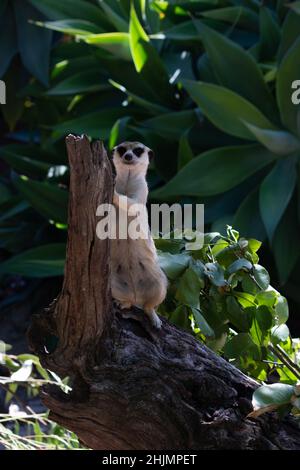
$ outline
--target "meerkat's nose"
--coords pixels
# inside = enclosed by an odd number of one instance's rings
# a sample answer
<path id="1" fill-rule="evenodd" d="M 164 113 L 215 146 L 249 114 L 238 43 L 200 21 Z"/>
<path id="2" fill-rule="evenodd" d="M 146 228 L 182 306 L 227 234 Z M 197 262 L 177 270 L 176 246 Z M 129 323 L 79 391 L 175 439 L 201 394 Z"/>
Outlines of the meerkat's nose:
<path id="1" fill-rule="evenodd" d="M 131 161 L 132 159 L 133 158 L 131 153 L 127 152 L 124 156 L 124 159 L 127 161 Z"/>

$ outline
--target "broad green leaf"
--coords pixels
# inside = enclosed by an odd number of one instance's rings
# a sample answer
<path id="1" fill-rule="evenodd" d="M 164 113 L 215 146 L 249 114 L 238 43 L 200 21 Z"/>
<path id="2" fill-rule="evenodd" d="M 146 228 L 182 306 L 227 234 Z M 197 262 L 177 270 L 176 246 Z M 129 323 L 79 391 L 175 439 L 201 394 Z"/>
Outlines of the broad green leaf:
<path id="1" fill-rule="evenodd" d="M 260 53 L 260 57 L 263 59 L 273 59 L 276 53 L 281 39 L 280 28 L 274 17 L 269 9 L 263 6 L 260 9 L 260 41 L 259 45 Z"/>
<path id="2" fill-rule="evenodd" d="M 265 230 L 264 225 L 261 218 L 259 208 L 259 193 L 257 189 L 255 189 L 249 193 L 247 197 L 243 200 L 236 213 L 232 224 L 245 236 L 250 237 L 254 237 L 263 240 L 266 238 L 266 234 Z"/>
<path id="3" fill-rule="evenodd" d="M 206 10 L 200 13 L 204 18 L 210 18 L 230 23 L 235 26 L 237 24 L 246 29 L 257 31 L 258 27 L 258 17 L 256 13 L 252 10 L 248 8 L 243 6 L 238 5 L 236 6 L 230 6 L 222 8 L 220 7 L 210 10 Z"/>
<path id="4" fill-rule="evenodd" d="M 29 277 L 38 277 L 38 278 L 54 276 L 61 276 L 63 273 L 65 257 L 65 244 L 56 243 L 56 244 L 43 245 L 29 250 L 10 258 L 6 261 L 0 263 L 0 273 L 9 273 L 21 275 Z"/>
<path id="5" fill-rule="evenodd" d="M 253 268 L 251 267 L 253 267 L 251 262 L 243 258 L 240 258 L 232 263 L 228 267 L 226 271 L 228 275 L 235 273 L 240 270 L 247 271 L 247 272 Z"/>
<path id="6" fill-rule="evenodd" d="M 25 2 L 22 0 L 16 0 L 12 3 L 14 4 L 17 27 L 18 46 L 22 61 L 27 70 L 32 74 L 43 84 L 47 86 L 48 84 L 49 64 L 52 35 L 51 31 L 40 28 L 33 24 L 29 23 L 28 19 L 37 21 L 41 18 L 40 14 L 29 2 Z"/>
<path id="7" fill-rule="evenodd" d="M 0 153 L 1 158 L 7 162 L 11 167 L 19 172 L 27 174 L 31 176 L 37 176 L 41 177 L 46 176 L 48 172 L 52 165 L 49 163 L 42 162 L 19 154 L 9 150 L 9 148 L 4 148 Z"/>
<path id="8" fill-rule="evenodd" d="M 7 186 L 1 183 L 0 184 L 0 204 L 1 204 L 6 201 L 7 201 L 11 198 L 12 194 L 11 192 Z"/>
<path id="9" fill-rule="evenodd" d="M 274 256 L 279 276 L 280 285 L 284 285 L 287 281 L 300 256 L 299 233 L 299 226 L 297 222 L 297 212 L 292 200 L 279 223 L 274 235 L 272 244 Z"/>
<path id="10" fill-rule="evenodd" d="M 185 305 L 179 305 L 169 316 L 169 320 L 177 326 L 187 330 L 191 329 L 190 328 L 190 323 L 188 309 Z"/>
<path id="11" fill-rule="evenodd" d="M 115 0 L 111 2 L 101 0 L 101 1 L 98 0 L 99 5 L 103 9 L 107 16 L 107 18 L 115 27 L 118 31 L 123 32 L 128 32 L 128 22 L 124 18 L 122 15 L 122 11 L 120 7 L 119 2 L 115 2 Z"/>
<path id="12" fill-rule="evenodd" d="M 300 36 L 295 43 L 290 48 L 284 57 L 278 69 L 276 91 L 278 104 L 280 109 L 281 119 L 284 125 L 292 132 L 300 136 L 300 133 L 298 121 L 300 106 L 293 103 L 291 98 L 292 92 L 292 83 L 299 78 L 300 60 Z"/>
<path id="13" fill-rule="evenodd" d="M 256 294 L 255 299 L 259 306 L 260 305 L 264 305 L 268 307 L 273 307 L 275 303 L 277 298 L 277 294 L 275 290 L 268 290 L 270 291 L 265 291 L 261 292 L 261 291 Z"/>
<path id="14" fill-rule="evenodd" d="M 56 222 L 66 223 L 67 219 L 67 214 L 68 192 L 58 187 L 47 182 L 41 182 L 23 178 L 16 175 L 13 178 L 13 183 L 28 203 L 45 218 L 54 220 Z"/>
<path id="15" fill-rule="evenodd" d="M 160 115 L 142 122 L 142 126 L 151 129 L 163 137 L 173 139 L 179 139 L 183 132 L 191 128 L 196 121 L 196 114 L 194 110 L 187 111 L 179 111 Z"/>
<path id="16" fill-rule="evenodd" d="M 146 82 L 150 83 L 156 94 L 162 102 L 172 103 L 174 102 L 173 89 L 169 82 L 169 78 L 165 68 L 164 64 L 155 48 L 151 43 L 149 38 L 140 23 L 133 4 L 131 5 L 129 34 L 129 43 L 132 57 L 136 70 Z"/>
<path id="17" fill-rule="evenodd" d="M 176 295 L 176 299 L 181 303 L 191 307 L 199 308 L 199 299 L 200 291 L 203 286 L 203 282 L 192 267 L 188 267 L 180 278 L 178 283 Z"/>
<path id="18" fill-rule="evenodd" d="M 259 285 L 262 290 L 266 290 L 269 286 L 270 282 L 270 277 L 267 271 L 263 266 L 256 264 L 255 264 L 253 268 L 253 275 L 258 285 Z"/>
<path id="19" fill-rule="evenodd" d="M 277 344 L 281 342 L 285 342 L 288 339 L 289 335 L 289 330 L 286 324 L 280 324 L 282 325 L 275 326 L 272 328 L 271 335 L 271 339 L 272 343 L 276 345 Z"/>
<path id="20" fill-rule="evenodd" d="M 259 198 L 260 202 L 260 213 L 270 240 L 272 240 L 274 233 L 279 222 L 282 217 L 285 210 L 288 205 L 294 191 L 297 179 L 296 161 L 294 157 L 289 157 L 278 161 L 274 167 L 261 184 L 260 189 L 260 194 Z"/>
<path id="21" fill-rule="evenodd" d="M 255 311 L 255 318 L 262 332 L 264 332 L 268 331 L 272 327 L 273 321 L 273 317 L 270 308 L 265 305 L 260 305 Z"/>
<path id="22" fill-rule="evenodd" d="M 205 266 L 204 274 L 208 277 L 212 284 L 218 287 L 222 287 L 227 286 L 227 281 L 226 281 L 224 276 L 225 274 L 225 270 L 217 263 L 206 263 Z"/>
<path id="23" fill-rule="evenodd" d="M 53 87 L 48 90 L 46 94 L 49 95 L 67 95 L 81 93 L 86 92 L 105 91 L 110 89 L 110 85 L 106 82 L 103 81 L 103 77 L 99 71 L 100 70 L 89 70 L 87 71 L 79 72 L 61 81 Z"/>
<path id="24" fill-rule="evenodd" d="M 55 135 L 59 137 L 71 133 L 80 134 L 85 133 L 95 138 L 106 139 L 109 137 L 111 129 L 116 120 L 124 116 L 127 111 L 125 108 L 109 108 L 89 114 L 67 121 L 61 123 L 54 126 Z"/>
<path id="25" fill-rule="evenodd" d="M 83 36 L 82 40 L 88 44 L 91 44 L 104 49 L 114 55 L 114 56 L 127 61 L 131 61 L 132 59 L 129 44 L 129 34 L 120 32 L 114 32 L 110 33 L 106 33 L 87 35 Z"/>
<path id="26" fill-rule="evenodd" d="M 8 67 L 13 57 L 16 53 L 18 49 L 16 30 L 13 8 L 13 4 L 8 4 L 5 9 L 0 16 L 0 58 L 1 56 L 0 65 L 0 78 L 2 78 Z"/>
<path id="27" fill-rule="evenodd" d="M 83 35 L 102 32 L 100 27 L 89 21 L 77 19 L 64 19 L 66 20 L 51 21 L 41 22 L 37 22 L 38 25 L 45 27 L 49 29 L 61 32 L 65 34 L 74 35 Z"/>
<path id="28" fill-rule="evenodd" d="M 300 1 L 298 0 L 297 1 L 291 2 L 288 6 L 298 14 L 300 14 Z"/>
<path id="29" fill-rule="evenodd" d="M 274 153 L 280 155 L 287 155 L 300 150 L 300 140 L 298 139 L 292 134 L 286 131 L 278 130 L 262 129 L 246 122 L 243 122 L 246 126 L 253 134 L 258 141 L 262 144 L 269 150 Z"/>
<path id="30" fill-rule="evenodd" d="M 246 146 L 227 147 L 214 149 L 206 152 L 196 157 L 182 168 L 166 185 L 152 192 L 150 197 L 161 199 L 171 196 L 185 195 L 190 196 L 210 196 L 221 193 L 230 189 L 241 183 L 249 177 L 273 161 L 275 156 L 262 147 L 257 145 L 244 145 Z"/>
<path id="31" fill-rule="evenodd" d="M 220 85 L 234 92 L 244 98 L 251 103 L 254 108 L 255 106 L 272 119 L 274 119 L 276 111 L 272 97 L 265 83 L 261 72 L 255 61 L 251 55 L 236 43 L 227 38 L 223 35 L 208 27 L 203 24 L 196 23 L 196 26 L 199 31 L 211 64 L 217 77 L 218 77 Z"/>
<path id="32" fill-rule="evenodd" d="M 235 136 L 249 140 L 253 139 L 253 135 L 245 125 L 244 121 L 261 128 L 270 129 L 276 129 L 274 125 L 250 102 L 241 96 L 226 88 L 217 85 L 187 80 L 183 80 L 183 84 L 189 94 L 207 117 L 213 124 L 225 132 Z"/>
<path id="33" fill-rule="evenodd" d="M 89 21 L 98 25 L 108 31 L 111 25 L 106 17 L 101 8 L 91 3 L 84 0 L 29 0 L 29 2 L 44 14 L 48 18 L 52 20 L 77 19 Z"/>
<path id="34" fill-rule="evenodd" d="M 194 158 L 194 156 L 192 150 L 190 146 L 189 141 L 186 135 L 182 135 L 182 136 L 179 141 L 178 156 L 178 171 L 181 169 Z"/>
<path id="35" fill-rule="evenodd" d="M 240 331 L 245 332 L 249 331 L 251 325 L 252 319 L 246 310 L 243 309 L 234 297 L 230 295 L 226 299 L 227 313 L 230 323 Z"/>
<path id="36" fill-rule="evenodd" d="M 289 310 L 288 303 L 285 297 L 284 297 L 280 295 L 277 299 L 276 305 L 275 306 L 275 310 L 277 322 L 279 325 L 284 323 L 288 320 L 289 314 Z"/>
<path id="37" fill-rule="evenodd" d="M 225 356 L 230 359 L 237 358 L 241 356 L 250 356 L 255 358 L 253 359 L 259 359 L 260 353 L 258 346 L 254 343 L 249 333 L 239 333 L 231 338 L 225 346 L 224 351 Z"/>
<path id="38" fill-rule="evenodd" d="M 289 403 L 294 393 L 294 388 L 292 385 L 276 383 L 277 384 L 264 385 L 255 390 L 252 400 L 253 406 L 255 410 L 266 407 L 272 405 L 281 405 Z"/>
<path id="39" fill-rule="evenodd" d="M 278 53 L 278 58 L 280 62 L 284 56 L 289 49 L 296 41 L 300 34 L 300 25 L 299 18 L 295 12 L 291 11 L 286 15 L 282 28 L 282 36 L 280 45 Z"/>
<path id="40" fill-rule="evenodd" d="M 173 254 L 165 252 L 158 252 L 158 257 L 160 266 L 169 278 L 173 280 L 180 276 L 184 272 L 188 265 L 190 260 L 190 256 L 185 254 Z"/>
<path id="41" fill-rule="evenodd" d="M 203 315 L 202 316 L 201 310 L 192 307 L 191 309 L 196 326 L 200 329 L 200 332 L 204 334 L 206 337 L 210 338 L 214 338 L 214 332 L 213 330 L 207 322 Z"/>

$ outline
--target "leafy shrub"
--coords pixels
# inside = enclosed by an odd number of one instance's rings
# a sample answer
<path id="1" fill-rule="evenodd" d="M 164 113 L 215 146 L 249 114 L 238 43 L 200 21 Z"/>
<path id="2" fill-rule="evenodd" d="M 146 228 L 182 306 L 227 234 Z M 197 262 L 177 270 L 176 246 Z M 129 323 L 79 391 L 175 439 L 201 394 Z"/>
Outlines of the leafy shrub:
<path id="1" fill-rule="evenodd" d="M 75 434 L 65 429 L 53 422 L 48 418 L 48 412 L 37 413 L 27 404 L 20 397 L 19 390 L 21 388 L 27 398 L 37 396 L 42 385 L 53 383 L 67 390 L 66 380 L 62 381 L 52 372 L 48 372 L 42 368 L 37 357 L 29 354 L 14 355 L 8 353 L 9 346 L 1 343 L 0 361 L 1 367 L 1 373 L 6 375 L 0 376 L 0 388 L 5 389 L 5 402 L 8 407 L 8 412 L 0 414 L 0 443 L 8 450 L 55 450 L 59 449 L 72 450 L 82 448 Z"/>
<path id="2" fill-rule="evenodd" d="M 55 276 L 62 273 L 66 228 L 68 172 L 63 137 L 68 133 L 86 133 L 92 138 L 103 138 L 110 149 L 117 142 L 127 139 L 142 140 L 153 148 L 156 158 L 148 176 L 151 200 L 205 202 L 207 226 L 222 234 L 210 239 L 198 254 L 185 253 L 184 247 L 159 241 L 160 257 L 172 280 L 169 296 L 161 311 L 178 324 L 189 329 L 254 377 L 265 380 L 273 374 L 287 385 L 294 385 L 299 377 L 296 358 L 298 343 L 291 340 L 286 326 L 287 306 L 282 296 L 268 287 L 269 278 L 264 268 L 257 267 L 258 239 L 269 244 L 278 271 L 272 273 L 293 300 L 299 302 L 299 223 L 298 178 L 300 139 L 298 121 L 299 107 L 291 103 L 291 85 L 298 77 L 300 54 L 300 27 L 298 2 L 287 5 L 280 0 L 261 5 L 254 0 L 217 0 L 213 2 L 115 0 L 42 0 L 3 2 L 2 11 L 7 28 L 30 26 L 29 46 L 18 31 L 18 46 L 12 44 L 1 52 L 5 58 L 2 74 L 7 83 L 14 83 L 11 77 L 18 77 L 19 59 L 34 77 L 25 77 L 26 86 L 16 83 L 2 109 L 3 118 L 11 131 L 0 151 L 6 173 L 1 177 L 0 214 L 0 245 L 4 260 L 0 267 L 0 272 L 40 277 Z M 25 51 L 38 49 L 48 31 L 56 31 L 51 52 L 49 85 L 44 75 L 49 48 L 44 46 L 45 60 L 31 64 Z M 240 239 L 235 231 L 226 232 L 225 227 L 229 222 L 250 240 Z M 286 355 L 296 360 L 290 368 Z"/>

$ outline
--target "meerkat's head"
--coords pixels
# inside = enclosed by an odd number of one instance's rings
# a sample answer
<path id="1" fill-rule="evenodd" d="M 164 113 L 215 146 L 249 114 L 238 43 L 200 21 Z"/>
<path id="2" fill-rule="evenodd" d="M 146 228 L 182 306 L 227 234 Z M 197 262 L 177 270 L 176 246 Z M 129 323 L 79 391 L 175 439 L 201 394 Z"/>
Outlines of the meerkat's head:
<path id="1" fill-rule="evenodd" d="M 143 144 L 139 142 L 124 142 L 113 148 L 113 161 L 117 172 L 123 169 L 133 170 L 140 171 L 146 171 L 150 161 L 153 156 L 153 151 L 149 148 Z"/>

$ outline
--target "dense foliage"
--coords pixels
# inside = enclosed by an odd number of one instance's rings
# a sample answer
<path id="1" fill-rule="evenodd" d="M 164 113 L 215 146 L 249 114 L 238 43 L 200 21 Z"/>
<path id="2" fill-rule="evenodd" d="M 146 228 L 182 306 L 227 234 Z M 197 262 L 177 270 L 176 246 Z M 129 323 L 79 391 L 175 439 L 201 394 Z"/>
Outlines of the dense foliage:
<path id="1" fill-rule="evenodd" d="M 269 275 L 258 263 L 259 240 L 264 241 L 264 251 L 274 283 L 297 305 L 299 301 L 299 162 L 300 146 L 299 107 L 291 102 L 292 82 L 300 78 L 300 2 L 287 3 L 282 0 L 271 0 L 262 4 L 256 0 L 167 1 L 129 0 L 13 0 L 1 2 L 0 76 L 7 83 L 7 104 L 0 107 L 5 138 L 0 149 L 3 170 L 0 183 L 0 242 L 2 262 L 0 268 L 4 281 L 11 274 L 40 278 L 62 274 L 66 239 L 68 171 L 63 137 L 68 133 L 86 133 L 92 138 L 103 138 L 110 149 L 121 140 L 141 140 L 154 149 L 155 159 L 148 176 L 151 200 L 204 203 L 207 228 L 215 233 L 207 235 L 203 249 L 191 253 L 182 242 L 157 240 L 161 262 L 170 279 L 169 295 L 160 311 L 182 327 L 187 328 L 249 374 L 261 380 L 279 380 L 290 389 L 283 405 L 294 403 L 296 381 L 299 377 L 299 342 L 291 339 L 285 322 L 288 316 L 287 303 L 280 294 L 269 286 Z M 229 223 L 245 237 L 241 239 L 235 230 L 225 227 Z"/>

